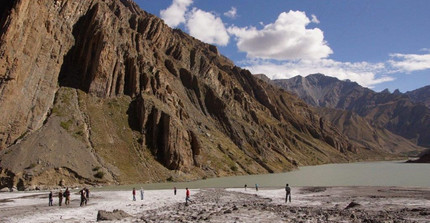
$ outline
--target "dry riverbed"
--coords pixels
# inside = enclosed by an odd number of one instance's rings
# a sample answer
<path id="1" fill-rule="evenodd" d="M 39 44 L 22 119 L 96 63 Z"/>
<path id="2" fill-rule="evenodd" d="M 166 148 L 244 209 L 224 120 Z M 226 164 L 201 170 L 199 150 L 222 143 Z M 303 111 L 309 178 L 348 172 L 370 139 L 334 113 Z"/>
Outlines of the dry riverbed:
<path id="1" fill-rule="evenodd" d="M 91 198 L 87 206 L 79 207 L 79 196 L 73 192 L 71 205 L 58 207 L 58 200 L 54 198 L 54 207 L 48 207 L 47 192 L 28 192 L 0 193 L 0 219 L 5 222 L 96 222 L 98 210 L 112 211 L 116 209 L 122 210 L 131 216 L 115 221 L 126 222 L 286 222 L 430 222 L 430 188 L 392 187 L 292 187 L 292 203 L 285 203 L 285 193 L 283 189 L 263 188 L 258 191 L 250 187 L 246 191 L 242 188 L 191 190 L 192 202 L 188 205 L 184 205 L 185 195 L 185 189 L 178 190 L 177 196 L 173 195 L 173 190 L 146 190 L 144 196 L 144 200 L 140 200 L 140 195 L 138 191 L 137 201 L 132 201 L 131 191 L 96 191 L 91 193 Z"/>

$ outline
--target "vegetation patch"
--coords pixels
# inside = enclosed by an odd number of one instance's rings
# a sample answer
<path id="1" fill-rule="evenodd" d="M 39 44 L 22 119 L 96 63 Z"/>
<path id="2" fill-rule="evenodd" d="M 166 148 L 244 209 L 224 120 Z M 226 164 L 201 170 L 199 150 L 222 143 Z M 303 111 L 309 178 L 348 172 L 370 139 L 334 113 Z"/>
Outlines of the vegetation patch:
<path id="1" fill-rule="evenodd" d="M 103 171 L 99 170 L 99 172 L 98 170 L 96 174 L 94 174 L 94 178 L 95 177 L 99 179 L 102 179 L 104 177 L 105 173 Z"/>
<path id="2" fill-rule="evenodd" d="M 69 130 L 71 125 L 72 125 L 72 120 L 69 120 L 65 122 L 61 122 L 60 125 L 62 128 L 68 131 Z"/>

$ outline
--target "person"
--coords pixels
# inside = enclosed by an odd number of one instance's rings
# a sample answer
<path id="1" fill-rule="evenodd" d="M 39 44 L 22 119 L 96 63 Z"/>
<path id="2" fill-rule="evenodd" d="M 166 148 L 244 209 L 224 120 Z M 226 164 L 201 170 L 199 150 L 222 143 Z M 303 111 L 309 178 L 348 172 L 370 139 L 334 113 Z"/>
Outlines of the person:
<path id="1" fill-rule="evenodd" d="M 141 188 L 140 192 L 141 198 L 142 201 L 144 198 L 144 191 L 142 187 Z"/>
<path id="2" fill-rule="evenodd" d="M 186 200 L 186 205 L 188 205 L 188 202 L 191 202 L 190 197 L 190 192 L 188 188 L 186 188 L 186 195 L 185 202 Z"/>
<path id="3" fill-rule="evenodd" d="M 286 190 L 286 195 L 285 202 L 287 203 L 289 199 L 290 204 L 291 202 L 291 190 L 288 183 L 287 185 L 286 183 L 285 192 Z"/>
<path id="4" fill-rule="evenodd" d="M 68 188 L 66 188 L 66 190 L 63 195 L 64 195 L 65 199 L 65 205 L 69 205 L 70 203 L 70 192 Z"/>
<path id="5" fill-rule="evenodd" d="M 85 196 L 86 194 L 85 199 L 85 206 L 89 200 L 89 193 L 90 193 L 89 189 L 85 187 L 84 190 L 85 188 Z"/>
<path id="6" fill-rule="evenodd" d="M 63 205 L 62 204 L 63 194 L 61 189 L 58 194 L 59 200 L 59 206 Z"/>
<path id="7" fill-rule="evenodd" d="M 174 187 L 174 194 L 175 196 L 177 192 L 177 188 L 175 187 Z"/>
<path id="8" fill-rule="evenodd" d="M 53 206 L 53 195 L 52 191 L 50 191 L 49 196 L 49 206 Z"/>
<path id="9" fill-rule="evenodd" d="M 244 185 L 245 191 L 247 190 L 247 184 Z"/>
<path id="10" fill-rule="evenodd" d="M 81 206 L 85 205 L 84 204 L 86 205 L 86 198 L 85 189 L 82 189 L 79 191 L 81 200 L 80 205 Z"/>
<path id="11" fill-rule="evenodd" d="M 258 184 L 255 184 L 255 188 L 257 192 L 258 190 Z"/>
<path id="12" fill-rule="evenodd" d="M 133 201 L 136 201 L 136 197 L 134 196 L 136 196 L 136 192 L 135 188 L 133 188 L 132 193 L 133 197 Z"/>

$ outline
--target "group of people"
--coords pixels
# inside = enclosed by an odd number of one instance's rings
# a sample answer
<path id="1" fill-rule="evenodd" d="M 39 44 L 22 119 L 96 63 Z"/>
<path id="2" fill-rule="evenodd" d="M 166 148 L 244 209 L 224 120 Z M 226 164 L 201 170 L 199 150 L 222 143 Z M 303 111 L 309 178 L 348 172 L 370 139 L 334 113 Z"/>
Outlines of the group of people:
<path id="1" fill-rule="evenodd" d="M 58 193 L 59 205 L 60 206 L 62 206 L 63 200 L 64 198 L 65 200 L 64 204 L 69 206 L 70 202 L 70 198 L 71 194 L 69 188 L 66 188 L 66 189 L 63 193 L 61 189 L 60 190 Z M 83 188 L 83 189 L 79 191 L 81 198 L 80 206 L 86 205 L 89 199 L 89 189 L 87 188 Z M 48 206 L 53 206 L 53 193 L 51 190 L 48 196 L 49 202 Z"/>
<path id="2" fill-rule="evenodd" d="M 69 205 L 70 203 L 70 196 L 71 194 L 68 187 L 63 194 L 62 190 L 59 191 L 58 196 L 59 202 L 59 206 L 63 205 L 62 204 L 63 198 L 65 198 L 65 205 Z M 80 206 L 86 205 L 89 200 L 89 196 L 90 192 L 88 188 L 85 187 L 79 191 L 81 200 L 80 202 Z M 285 202 L 291 202 L 291 189 L 288 184 L 286 184 L 285 189 L 286 193 Z M 186 188 L 186 192 L 185 203 L 187 206 L 190 201 L 191 203 L 190 196 L 190 192 L 188 188 Z M 50 191 L 49 196 L 49 206 L 53 206 L 53 195 L 52 191 Z M 132 193 L 133 197 L 133 201 L 136 201 L 136 190 L 137 189 L 133 188 Z M 144 189 L 141 187 L 140 191 L 141 199 L 142 200 L 144 200 Z M 175 186 L 173 189 L 175 196 L 177 193 L 177 189 Z M 255 184 L 255 188 L 257 192 L 258 190 L 258 184 Z M 247 184 L 244 185 L 245 191 L 247 188 Z"/>
<path id="3" fill-rule="evenodd" d="M 191 202 L 190 197 L 190 192 L 188 188 L 186 188 L 186 195 L 185 202 L 187 206 L 189 201 L 190 202 Z M 136 190 L 137 189 L 133 188 L 132 193 L 132 197 L 133 201 L 136 201 Z M 144 191 L 142 187 L 140 190 L 141 200 L 145 199 L 144 198 Z M 177 189 L 175 186 L 173 189 L 174 195 L 178 194 L 177 193 Z"/>
<path id="4" fill-rule="evenodd" d="M 133 201 L 136 201 L 136 190 L 137 189 L 133 188 L 132 193 L 133 197 Z M 142 201 L 144 198 L 144 189 L 141 187 L 140 191 L 141 199 Z"/>

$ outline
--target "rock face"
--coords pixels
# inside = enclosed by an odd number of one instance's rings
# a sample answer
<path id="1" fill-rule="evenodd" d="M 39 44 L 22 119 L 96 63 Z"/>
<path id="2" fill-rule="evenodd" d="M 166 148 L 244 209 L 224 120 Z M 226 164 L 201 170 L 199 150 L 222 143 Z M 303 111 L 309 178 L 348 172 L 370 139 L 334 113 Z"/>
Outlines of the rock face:
<path id="1" fill-rule="evenodd" d="M 171 29 L 160 19 L 139 9 L 131 0 L 96 0 L 92 1 L 50 0 L 33 1 L 19 0 L 8 0 L 1 6 L 0 67 L 0 149 L 1 186 L 19 185 L 21 189 L 36 184 L 53 185 L 64 175 L 63 184 L 148 182 L 243 174 L 267 173 L 290 170 L 297 166 L 360 159 L 370 154 L 349 141 L 334 127 L 311 110 L 303 101 L 288 93 L 253 77 L 250 72 L 235 66 L 227 58 L 220 56 L 216 47 L 201 42 L 176 29 Z"/>
<path id="2" fill-rule="evenodd" d="M 111 212 L 100 210 L 98 212 L 97 217 L 97 221 L 112 221 L 124 219 L 125 218 L 130 217 L 132 216 L 122 210 L 121 210 L 116 209 Z"/>
<path id="3" fill-rule="evenodd" d="M 321 74 L 315 74 L 304 77 L 299 76 L 286 80 L 274 80 L 273 82 L 286 90 L 294 93 L 311 105 L 352 111 L 363 117 L 375 126 L 381 126 L 394 133 L 412 141 L 421 146 L 430 147 L 430 109 L 421 103 L 414 103 L 407 95 L 396 92 L 392 94 L 387 91 L 377 93 L 369 89 L 362 87 L 355 82 L 345 81 L 341 81 L 335 78 L 325 76 Z"/>
<path id="4" fill-rule="evenodd" d="M 430 107 L 430 86 L 426 86 L 415 90 L 406 92 L 405 95 L 409 96 L 410 99 L 415 102 L 420 102 L 427 106 L 429 109 Z"/>

